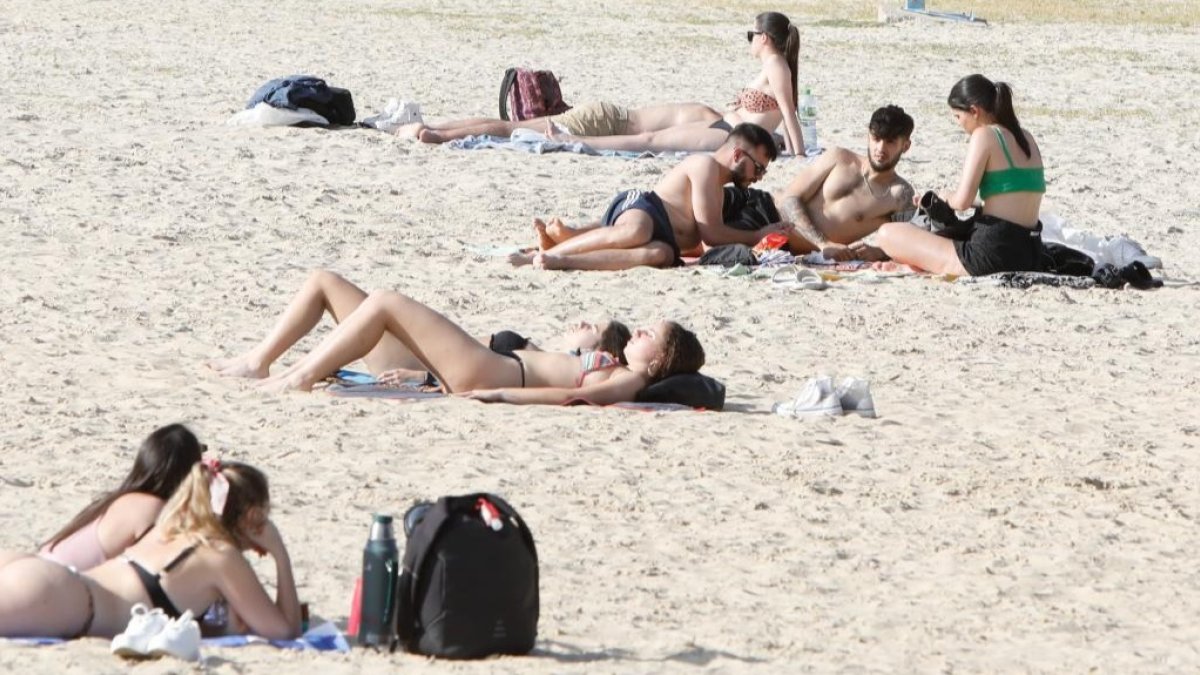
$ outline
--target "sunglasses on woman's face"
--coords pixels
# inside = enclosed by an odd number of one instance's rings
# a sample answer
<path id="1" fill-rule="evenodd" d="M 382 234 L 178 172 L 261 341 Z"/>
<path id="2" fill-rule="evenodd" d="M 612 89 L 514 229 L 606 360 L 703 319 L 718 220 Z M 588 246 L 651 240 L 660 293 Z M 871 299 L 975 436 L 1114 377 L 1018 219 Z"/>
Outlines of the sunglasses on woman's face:
<path id="1" fill-rule="evenodd" d="M 747 42 L 753 42 L 756 36 L 764 33 L 761 31 L 746 31 Z"/>

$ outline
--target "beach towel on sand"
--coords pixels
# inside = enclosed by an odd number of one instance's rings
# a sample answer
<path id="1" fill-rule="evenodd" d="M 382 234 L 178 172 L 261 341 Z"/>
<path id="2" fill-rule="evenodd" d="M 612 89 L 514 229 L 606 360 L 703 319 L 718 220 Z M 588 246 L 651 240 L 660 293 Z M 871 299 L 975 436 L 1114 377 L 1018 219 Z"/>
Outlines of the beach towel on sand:
<path id="1" fill-rule="evenodd" d="M 272 640 L 252 635 L 236 635 L 202 639 L 200 648 L 233 648 L 254 645 L 267 645 L 281 649 L 345 653 L 350 651 L 350 646 L 344 635 L 333 622 L 326 622 L 316 627 L 312 628 L 299 638 L 292 640 Z M 28 646 L 41 646 L 62 644 L 68 640 L 55 637 L 8 638 L 7 643 Z"/>
<path id="2" fill-rule="evenodd" d="M 663 157 L 682 156 L 688 153 L 661 153 L 603 150 L 597 150 L 580 142 L 570 142 L 552 139 L 531 129 L 518 128 L 513 131 L 510 137 L 483 135 L 471 136 L 446 143 L 450 148 L 467 150 L 490 149 L 504 149 L 534 154 L 543 154 L 555 152 L 565 152 L 593 156 L 616 157 L 630 159 L 649 157 Z"/>
<path id="3" fill-rule="evenodd" d="M 370 374 L 342 369 L 335 374 L 335 381 L 323 390 L 330 394 L 338 397 L 375 398 L 401 400 L 416 400 L 445 397 L 446 395 L 438 391 L 431 391 L 419 382 L 406 382 L 391 384 L 380 383 Z M 694 411 L 698 409 L 687 405 L 657 401 L 625 402 L 602 407 L 611 407 L 649 412 L 660 411 Z M 564 404 L 568 406 L 585 405 L 598 405 L 584 399 L 574 399 Z M 722 385 L 720 394 L 723 402 L 724 390 Z"/>

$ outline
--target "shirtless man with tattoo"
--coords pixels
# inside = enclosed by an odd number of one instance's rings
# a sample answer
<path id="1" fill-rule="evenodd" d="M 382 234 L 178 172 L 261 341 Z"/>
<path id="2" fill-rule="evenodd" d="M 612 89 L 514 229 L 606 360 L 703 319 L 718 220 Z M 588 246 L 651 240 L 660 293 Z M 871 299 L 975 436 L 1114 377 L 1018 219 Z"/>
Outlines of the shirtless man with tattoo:
<path id="1" fill-rule="evenodd" d="M 911 220 L 915 212 L 912 186 L 894 172 L 895 166 L 910 146 L 910 137 L 914 127 L 913 119 L 898 106 L 889 105 L 874 111 L 868 128 L 869 155 L 863 156 L 843 148 L 834 148 L 820 156 L 803 170 L 775 199 L 783 219 L 794 224 L 794 230 L 789 236 L 789 249 L 797 254 L 819 251 L 827 258 L 838 260 L 860 259 L 877 260 L 884 258 L 881 251 L 860 241 L 888 222 Z"/>

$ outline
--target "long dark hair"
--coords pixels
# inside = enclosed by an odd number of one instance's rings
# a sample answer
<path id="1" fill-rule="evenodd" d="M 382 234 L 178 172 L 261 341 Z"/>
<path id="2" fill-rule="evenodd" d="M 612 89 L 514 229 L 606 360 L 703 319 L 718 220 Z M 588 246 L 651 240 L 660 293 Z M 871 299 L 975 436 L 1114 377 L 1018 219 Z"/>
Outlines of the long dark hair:
<path id="1" fill-rule="evenodd" d="M 675 322 L 666 322 L 668 326 L 661 358 L 655 361 L 647 374 L 652 382 L 661 380 L 676 374 L 686 374 L 698 372 L 705 362 L 705 353 L 696 335 Z"/>
<path id="2" fill-rule="evenodd" d="M 793 88 L 792 95 L 792 103 L 794 108 L 797 104 L 798 98 L 798 57 L 800 42 L 798 30 L 790 21 L 786 15 L 778 12 L 764 12 L 757 16 L 755 22 L 756 28 L 768 36 L 776 48 L 784 54 L 787 63 L 791 72 Z"/>
<path id="3" fill-rule="evenodd" d="M 632 337 L 632 333 L 626 325 L 618 321 L 613 320 L 601 331 L 597 349 L 617 357 L 621 365 L 629 365 L 625 353 L 625 347 Z"/>
<path id="4" fill-rule="evenodd" d="M 192 469 L 201 459 L 203 448 L 196 436 L 183 424 L 171 424 L 155 430 L 143 440 L 136 456 L 134 465 L 124 480 L 117 488 L 98 497 L 80 512 L 45 544 L 51 548 L 100 516 L 119 498 L 130 493 L 144 493 L 151 494 L 165 501 L 170 498 Z"/>
<path id="5" fill-rule="evenodd" d="M 955 110 L 968 111 L 972 105 L 976 106 L 992 115 L 998 123 L 1011 132 L 1020 147 L 1027 157 L 1031 157 L 1032 149 L 1023 132 L 1012 105 L 1012 91 L 1009 85 L 1003 81 L 994 83 L 981 74 L 973 74 L 959 80 L 953 87 L 948 97 L 948 105 Z"/>

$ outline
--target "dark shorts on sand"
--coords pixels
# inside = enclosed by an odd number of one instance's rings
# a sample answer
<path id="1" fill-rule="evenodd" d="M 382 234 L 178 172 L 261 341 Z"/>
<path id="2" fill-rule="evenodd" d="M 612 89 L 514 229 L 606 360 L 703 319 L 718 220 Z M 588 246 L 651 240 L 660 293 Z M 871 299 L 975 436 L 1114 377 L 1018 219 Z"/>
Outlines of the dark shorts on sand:
<path id="1" fill-rule="evenodd" d="M 1043 248 L 1041 237 L 1042 226 L 1040 222 L 1032 229 L 989 215 L 977 215 L 963 228 L 952 228 L 955 250 L 965 270 L 973 276 L 982 276 L 1000 272 L 1041 271 Z"/>
<path id="2" fill-rule="evenodd" d="M 652 220 L 653 228 L 651 240 L 667 244 L 671 249 L 673 256 L 672 266 L 679 266 L 683 265 L 680 251 L 667 212 L 660 198 L 653 191 L 627 190 L 618 194 L 610 204 L 601 220 L 602 225 L 608 227 L 614 225 L 618 218 L 628 210 L 635 209 L 646 212 Z"/>

